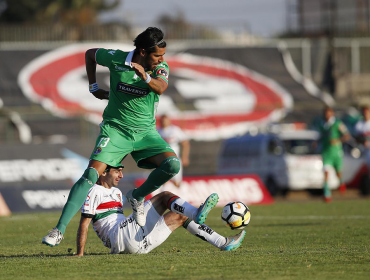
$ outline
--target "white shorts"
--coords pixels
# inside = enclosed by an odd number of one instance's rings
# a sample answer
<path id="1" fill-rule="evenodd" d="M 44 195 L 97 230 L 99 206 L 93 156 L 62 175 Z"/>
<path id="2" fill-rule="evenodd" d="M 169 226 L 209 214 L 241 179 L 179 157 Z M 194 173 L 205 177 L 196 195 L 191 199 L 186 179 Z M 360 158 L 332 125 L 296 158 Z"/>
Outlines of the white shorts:
<path id="1" fill-rule="evenodd" d="M 139 226 L 131 215 L 127 217 L 127 219 L 118 224 L 115 229 L 111 231 L 110 237 L 111 245 L 111 253 L 143 254 L 148 253 L 164 242 L 172 232 L 165 223 L 164 217 L 159 215 L 150 201 L 146 201 L 144 206 L 144 210 L 146 214 L 146 224 L 143 228 Z"/>

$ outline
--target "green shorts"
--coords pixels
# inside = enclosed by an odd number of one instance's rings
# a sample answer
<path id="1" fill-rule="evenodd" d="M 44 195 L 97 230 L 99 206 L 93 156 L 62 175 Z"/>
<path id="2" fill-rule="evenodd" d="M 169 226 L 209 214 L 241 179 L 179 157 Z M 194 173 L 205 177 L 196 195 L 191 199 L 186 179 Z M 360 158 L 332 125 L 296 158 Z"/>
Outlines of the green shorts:
<path id="1" fill-rule="evenodd" d="M 174 152 L 167 142 L 161 137 L 155 128 L 143 131 L 134 131 L 136 130 L 117 128 L 109 124 L 105 124 L 101 126 L 101 131 L 96 141 L 95 147 L 90 157 L 90 159 L 99 161 L 111 166 L 117 166 L 121 165 L 121 161 L 130 153 L 136 162 L 138 167 L 148 169 L 152 169 L 157 167 L 155 165 L 143 162 L 142 160 L 155 155 L 166 152 Z"/>
<path id="2" fill-rule="evenodd" d="M 343 150 L 341 149 L 336 149 L 338 148 L 334 149 L 330 149 L 325 151 L 324 150 L 322 154 L 323 162 L 324 170 L 325 170 L 327 166 L 333 166 L 336 172 L 341 172 L 343 164 Z"/>

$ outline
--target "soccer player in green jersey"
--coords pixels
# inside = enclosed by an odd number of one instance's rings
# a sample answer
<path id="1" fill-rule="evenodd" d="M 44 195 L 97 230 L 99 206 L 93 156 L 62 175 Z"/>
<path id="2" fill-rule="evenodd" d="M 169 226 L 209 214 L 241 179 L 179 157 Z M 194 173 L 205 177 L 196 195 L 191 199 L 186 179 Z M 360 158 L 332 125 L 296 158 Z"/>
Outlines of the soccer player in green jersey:
<path id="1" fill-rule="evenodd" d="M 343 122 L 335 118 L 334 112 L 332 108 L 326 107 L 324 110 L 324 119 L 319 125 L 320 139 L 322 147 L 322 155 L 324 171 L 324 184 L 323 188 L 324 192 L 324 198 L 326 202 L 331 202 L 331 192 L 329 188 L 328 181 L 328 171 L 331 165 L 333 167 L 340 182 L 340 186 L 339 188 L 341 192 L 345 191 L 346 187 L 342 180 L 342 173 L 343 153 L 342 142 L 348 141 L 350 136 L 346 127 Z"/>
<path id="2" fill-rule="evenodd" d="M 166 44 L 161 30 L 154 27 L 149 27 L 134 39 L 135 50 L 130 52 L 108 49 L 90 49 L 86 51 L 85 59 L 90 91 L 96 98 L 109 100 L 108 104 L 103 113 L 103 121 L 101 125 L 101 131 L 97 139 L 95 147 L 91 155 L 89 165 L 82 176 L 71 189 L 68 199 L 57 226 L 44 237 L 42 242 L 51 246 L 58 245 L 62 239 L 67 225 L 81 207 L 89 190 L 97 181 L 99 177 L 106 169 L 107 165 L 115 167 L 120 166 L 121 161 L 130 153 L 140 168 L 154 169 L 147 179 L 139 188 L 129 191 L 126 196 L 133 209 L 133 216 L 139 226 L 144 226 L 146 221 L 144 210 L 144 198 L 169 180 L 179 172 L 180 162 L 173 150 L 161 137 L 156 130 L 155 117 L 160 95 L 167 89 L 168 85 L 169 68 L 164 59 Z M 99 88 L 96 82 L 96 63 L 109 68 L 110 72 L 110 88 L 109 92 Z M 203 211 L 208 211 L 208 207 L 204 204 Z M 201 219 L 198 223 L 202 224 Z"/>

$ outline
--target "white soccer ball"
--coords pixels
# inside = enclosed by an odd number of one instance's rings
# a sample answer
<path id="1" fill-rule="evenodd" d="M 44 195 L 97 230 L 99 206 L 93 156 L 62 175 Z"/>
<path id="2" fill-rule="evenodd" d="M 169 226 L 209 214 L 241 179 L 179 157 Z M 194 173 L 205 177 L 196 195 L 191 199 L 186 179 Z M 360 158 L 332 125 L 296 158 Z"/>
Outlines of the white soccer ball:
<path id="1" fill-rule="evenodd" d="M 235 229 L 242 229 L 248 225 L 250 221 L 251 215 L 249 208 L 243 203 L 239 201 L 234 201 L 236 202 L 231 202 L 224 206 L 223 210 L 222 211 L 221 217 L 227 226 L 234 230 Z"/>

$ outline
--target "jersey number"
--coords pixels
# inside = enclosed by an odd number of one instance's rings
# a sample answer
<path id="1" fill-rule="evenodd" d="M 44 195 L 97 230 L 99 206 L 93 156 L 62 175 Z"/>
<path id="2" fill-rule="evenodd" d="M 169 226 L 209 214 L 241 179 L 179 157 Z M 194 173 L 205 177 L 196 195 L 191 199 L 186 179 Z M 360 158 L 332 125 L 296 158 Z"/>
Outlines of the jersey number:
<path id="1" fill-rule="evenodd" d="M 100 147 L 98 146 L 102 147 L 106 147 L 108 143 L 110 140 L 110 138 L 101 138 L 101 139 L 98 144 L 97 147 Z"/>

